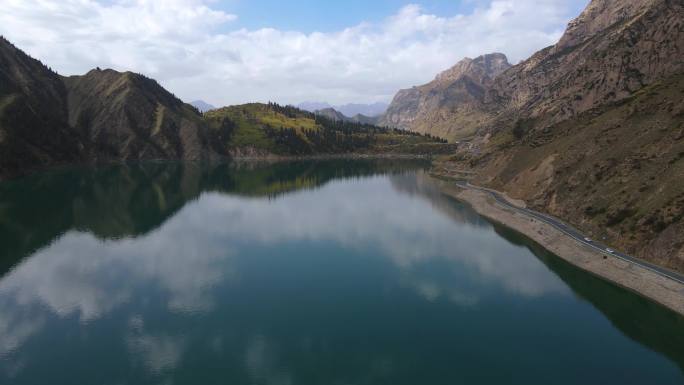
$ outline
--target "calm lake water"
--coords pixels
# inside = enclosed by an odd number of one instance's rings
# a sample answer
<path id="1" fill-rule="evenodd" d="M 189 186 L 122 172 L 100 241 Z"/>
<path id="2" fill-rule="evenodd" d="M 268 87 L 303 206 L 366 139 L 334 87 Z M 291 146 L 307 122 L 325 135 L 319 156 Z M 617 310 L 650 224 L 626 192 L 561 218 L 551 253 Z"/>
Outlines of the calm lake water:
<path id="1" fill-rule="evenodd" d="M 423 170 L 426 164 L 394 161 L 324 161 L 262 165 L 252 164 L 207 166 L 167 163 L 56 170 L 0 184 L 0 384 L 527 384 L 684 384 L 684 319 L 635 295 L 575 269 L 507 229 L 491 224 L 466 206 L 439 193 Z"/>

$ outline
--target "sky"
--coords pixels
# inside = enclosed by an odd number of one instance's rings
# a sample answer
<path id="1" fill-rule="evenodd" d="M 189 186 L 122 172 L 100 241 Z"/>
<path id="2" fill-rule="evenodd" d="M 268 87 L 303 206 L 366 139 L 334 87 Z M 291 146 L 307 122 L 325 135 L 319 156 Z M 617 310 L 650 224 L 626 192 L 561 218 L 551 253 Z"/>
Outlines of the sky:
<path id="1" fill-rule="evenodd" d="M 185 102 L 200 99 L 217 106 L 254 102 L 276 101 L 285 105 L 317 100 L 334 104 L 389 102 L 397 90 L 425 83 L 463 58 L 503 51 L 514 64 L 560 39 L 568 22 L 581 12 L 589 0 L 347 0 L 343 1 L 301 0 L 99 0 L 0 0 L 0 33 L 17 46 L 63 75 L 78 75 L 96 67 L 141 73 L 155 79 Z"/>

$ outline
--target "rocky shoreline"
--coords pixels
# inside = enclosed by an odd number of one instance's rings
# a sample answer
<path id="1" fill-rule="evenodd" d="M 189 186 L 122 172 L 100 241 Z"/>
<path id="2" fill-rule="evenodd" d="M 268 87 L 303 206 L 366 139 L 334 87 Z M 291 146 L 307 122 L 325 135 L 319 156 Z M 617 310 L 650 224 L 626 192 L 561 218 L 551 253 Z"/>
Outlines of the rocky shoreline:
<path id="1" fill-rule="evenodd" d="M 482 191 L 460 187 L 451 181 L 443 179 L 437 173 L 433 175 L 442 192 L 468 204 L 481 215 L 516 231 L 526 236 L 564 260 L 583 270 L 600 277 L 662 305 L 675 312 L 684 315 L 684 284 L 678 282 L 658 274 L 645 268 L 616 257 L 605 255 L 573 239 L 554 227 L 524 214 L 499 204 L 489 195 Z M 520 202 L 510 202 L 516 206 Z"/>

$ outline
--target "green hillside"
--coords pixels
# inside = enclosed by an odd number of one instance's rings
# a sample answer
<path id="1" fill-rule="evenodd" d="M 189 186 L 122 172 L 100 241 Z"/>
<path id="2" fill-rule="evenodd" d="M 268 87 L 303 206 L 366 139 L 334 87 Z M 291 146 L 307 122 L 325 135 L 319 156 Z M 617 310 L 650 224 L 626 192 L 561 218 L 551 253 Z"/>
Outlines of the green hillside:
<path id="1" fill-rule="evenodd" d="M 234 153 L 239 150 L 250 149 L 257 153 L 269 153 L 279 155 L 305 155 L 337 153 L 359 153 L 398 152 L 411 153 L 425 150 L 431 146 L 442 148 L 444 143 L 441 139 L 400 130 L 384 128 L 362 123 L 334 120 L 289 106 L 282 106 L 273 103 L 265 104 L 254 103 L 236 106 L 231 106 L 209 111 L 205 115 L 214 143 L 220 147 L 215 149 L 220 153 L 227 152 Z"/>

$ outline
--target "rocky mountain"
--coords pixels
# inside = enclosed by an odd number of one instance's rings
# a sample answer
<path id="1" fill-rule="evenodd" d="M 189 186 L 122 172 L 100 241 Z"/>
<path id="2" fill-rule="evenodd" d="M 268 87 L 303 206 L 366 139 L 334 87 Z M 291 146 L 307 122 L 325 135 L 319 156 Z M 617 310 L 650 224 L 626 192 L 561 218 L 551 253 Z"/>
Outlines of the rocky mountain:
<path id="1" fill-rule="evenodd" d="M 291 107 L 274 104 L 253 104 L 214 109 L 202 114 L 193 106 L 184 103 L 153 80 L 140 74 L 97 68 L 81 76 L 62 77 L 0 37 L 0 179 L 21 175 L 32 170 L 58 164 L 167 159 L 202 161 L 225 157 L 262 157 L 361 152 L 368 154 L 375 153 L 434 154 L 453 150 L 439 139 L 373 126 L 362 116 L 358 121 L 331 110 L 323 113 L 334 114 L 328 118 Z"/>
<path id="2" fill-rule="evenodd" d="M 335 109 L 345 115 L 351 117 L 358 115 L 366 116 L 371 118 L 380 116 L 385 113 L 389 105 L 387 103 L 379 102 L 374 103 L 366 104 L 352 103 L 347 104 L 334 106 Z"/>
<path id="3" fill-rule="evenodd" d="M 378 116 L 368 116 L 361 114 L 357 114 L 349 118 L 352 120 L 351 121 L 363 124 L 379 125 L 380 117 Z"/>
<path id="4" fill-rule="evenodd" d="M 96 69 L 82 76 L 62 77 L 15 47 L 5 39 L 0 39 L 0 168 L 0 177 L 14 176 L 38 168 L 62 163 L 149 159 L 178 159 L 197 160 L 218 156 L 209 144 L 210 134 L 206 123 L 193 107 L 184 103 L 163 88 L 155 81 L 138 74 Z"/>
<path id="5" fill-rule="evenodd" d="M 399 91 L 394 98 L 383 117 L 379 120 L 379 124 L 438 136 L 451 140 L 472 136 L 477 130 L 491 118 L 490 108 L 485 102 L 487 91 L 496 77 L 511 67 L 505 55 L 497 52 L 472 59 L 467 58 L 440 74 L 431 83 Z"/>
<path id="6" fill-rule="evenodd" d="M 199 160 L 212 155 L 208 150 L 208 130 L 201 116 L 191 107 L 164 89 L 155 81 L 138 74 L 95 69 L 82 76 L 73 76 L 64 79 L 68 94 L 68 122 L 85 140 L 85 156 L 91 160 L 175 159 Z"/>
<path id="7" fill-rule="evenodd" d="M 30 57 L 0 36 L 0 176 L 12 176 L 24 171 L 55 164 L 80 161 L 82 142 L 68 123 L 67 96 L 68 92 L 60 76 L 38 61 Z"/>
<path id="8" fill-rule="evenodd" d="M 565 219 L 587 232 L 629 252 L 668 267 L 684 271 L 684 205 L 684 171 L 684 16 L 684 2 L 671 0 L 593 0 L 579 17 L 571 22 L 558 44 L 539 51 L 529 59 L 500 74 L 486 90 L 483 104 L 488 116 L 484 124 L 476 127 L 476 134 L 467 148 L 452 158 L 454 168 L 469 168 L 477 173 L 475 182 L 505 191 L 512 197 L 525 200 L 530 206 Z"/>
<path id="9" fill-rule="evenodd" d="M 355 115 L 350 117 L 338 111 L 333 108 L 327 108 L 323 109 L 314 111 L 315 115 L 323 116 L 334 121 L 340 121 L 358 123 L 372 125 L 377 125 L 379 121 L 379 117 L 371 117 L 360 114 Z"/>
<path id="10" fill-rule="evenodd" d="M 536 53 L 529 59 L 507 71 L 497 78 L 487 95 L 487 101 L 495 110 L 498 116 L 493 129 L 505 128 L 507 124 L 515 119 L 525 125 L 531 123 L 542 129 L 594 108 L 630 97 L 636 91 L 663 78 L 684 71 L 683 51 L 682 2 L 669 0 L 637 0 L 631 1 L 593 0 L 579 17 L 570 23 L 566 32 L 557 44 Z"/>
<path id="11" fill-rule="evenodd" d="M 350 118 L 349 118 L 343 114 L 333 108 L 325 108 L 323 109 L 314 111 L 315 115 L 323 116 L 331 120 L 336 121 L 350 121 Z"/>
<path id="12" fill-rule="evenodd" d="M 339 112 L 348 117 L 352 117 L 359 115 L 371 118 L 379 117 L 387 110 L 388 104 L 382 102 L 378 102 L 369 104 L 352 103 L 341 105 L 336 105 L 334 106 L 324 102 L 304 102 L 296 106 L 304 111 L 314 112 L 331 108 Z"/>
<path id="13" fill-rule="evenodd" d="M 193 106 L 199 110 L 202 113 L 216 108 L 216 107 L 202 100 L 196 100 L 188 104 Z"/>
<path id="14" fill-rule="evenodd" d="M 296 107 L 298 108 L 305 111 L 312 112 L 312 113 L 318 110 L 323 110 L 329 108 L 333 108 L 333 106 L 326 102 L 321 102 L 307 101 L 297 104 Z"/>

